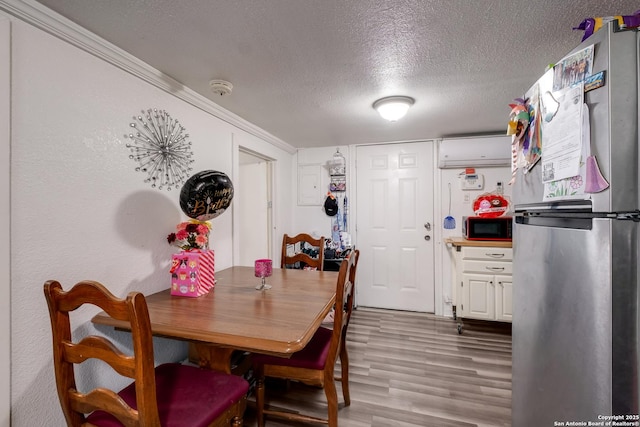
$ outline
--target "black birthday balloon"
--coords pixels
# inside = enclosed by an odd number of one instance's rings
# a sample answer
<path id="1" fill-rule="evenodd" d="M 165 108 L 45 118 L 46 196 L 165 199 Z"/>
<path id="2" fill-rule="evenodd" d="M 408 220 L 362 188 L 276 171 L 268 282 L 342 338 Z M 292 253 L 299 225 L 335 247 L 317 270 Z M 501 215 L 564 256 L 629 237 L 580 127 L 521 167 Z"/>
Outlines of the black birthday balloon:
<path id="1" fill-rule="evenodd" d="M 234 193 L 233 184 L 227 175 L 219 171 L 208 170 L 197 173 L 189 178 L 182 187 L 180 194 L 180 206 L 184 213 L 189 217 L 202 221 L 206 221 L 215 218 L 220 215 L 230 206 Z"/>

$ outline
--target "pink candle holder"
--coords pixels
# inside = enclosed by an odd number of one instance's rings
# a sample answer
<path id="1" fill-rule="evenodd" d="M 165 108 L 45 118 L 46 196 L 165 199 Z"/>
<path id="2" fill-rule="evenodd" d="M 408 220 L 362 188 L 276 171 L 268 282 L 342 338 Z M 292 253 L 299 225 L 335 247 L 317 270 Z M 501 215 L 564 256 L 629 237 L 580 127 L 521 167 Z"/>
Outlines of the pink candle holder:
<path id="1" fill-rule="evenodd" d="M 255 277 L 261 277 L 261 284 L 255 287 L 258 290 L 267 290 L 272 287 L 266 283 L 266 277 L 270 277 L 272 274 L 272 259 L 259 259 L 255 261 Z"/>

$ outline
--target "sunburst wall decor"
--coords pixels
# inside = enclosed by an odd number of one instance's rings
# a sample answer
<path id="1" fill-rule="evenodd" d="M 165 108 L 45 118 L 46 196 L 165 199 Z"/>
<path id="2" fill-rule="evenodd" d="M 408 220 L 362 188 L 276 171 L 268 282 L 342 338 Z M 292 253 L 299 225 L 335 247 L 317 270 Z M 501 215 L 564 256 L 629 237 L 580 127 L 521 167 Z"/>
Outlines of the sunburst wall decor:
<path id="1" fill-rule="evenodd" d="M 145 111 L 141 110 L 141 115 L 133 117 L 134 121 L 130 125 L 132 132 L 124 136 L 132 141 L 125 146 L 133 153 L 128 157 L 139 163 L 135 170 L 146 174 L 145 183 L 150 183 L 152 188 L 165 189 L 170 190 L 182 185 L 189 177 L 189 173 L 192 169 L 191 165 L 194 161 L 191 143 L 188 139 L 189 135 L 184 133 L 185 129 L 177 120 L 172 118 L 165 110 L 149 109 Z"/>

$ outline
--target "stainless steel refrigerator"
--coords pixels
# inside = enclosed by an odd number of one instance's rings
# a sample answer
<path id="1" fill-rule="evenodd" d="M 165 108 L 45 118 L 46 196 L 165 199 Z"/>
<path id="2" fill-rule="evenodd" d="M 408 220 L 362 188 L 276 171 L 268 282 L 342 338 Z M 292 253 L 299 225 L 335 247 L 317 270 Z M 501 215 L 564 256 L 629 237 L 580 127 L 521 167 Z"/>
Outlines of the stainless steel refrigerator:
<path id="1" fill-rule="evenodd" d="M 514 427 L 541 427 L 593 422 L 607 421 L 609 416 L 622 416 L 617 420 L 637 421 L 639 410 L 639 290 L 638 249 L 639 199 L 638 76 L 639 64 L 638 32 L 632 31 L 618 32 L 615 24 L 608 24 L 571 52 L 576 52 L 590 45 L 594 46 L 592 73 L 605 71 L 605 85 L 584 94 L 584 101 L 589 108 L 590 148 L 609 187 L 603 191 L 585 195 L 577 199 L 545 202 L 541 161 L 526 173 L 519 169 L 513 189 L 514 214 L 513 333 L 513 358 L 512 423 Z"/>

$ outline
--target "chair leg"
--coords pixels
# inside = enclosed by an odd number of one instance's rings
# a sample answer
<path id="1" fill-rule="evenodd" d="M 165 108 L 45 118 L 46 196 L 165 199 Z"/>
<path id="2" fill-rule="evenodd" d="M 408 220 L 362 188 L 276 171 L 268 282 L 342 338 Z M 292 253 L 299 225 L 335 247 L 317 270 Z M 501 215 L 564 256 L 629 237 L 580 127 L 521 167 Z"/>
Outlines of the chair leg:
<path id="1" fill-rule="evenodd" d="M 261 372 L 258 373 L 255 391 L 256 401 L 256 414 L 258 427 L 264 427 L 265 422 L 264 417 L 265 393 L 265 379 Z"/>
<path id="2" fill-rule="evenodd" d="M 324 388 L 325 393 L 328 405 L 328 423 L 329 427 L 338 427 L 338 403 L 337 392 L 335 382 L 332 378 L 325 381 Z"/>
<path id="3" fill-rule="evenodd" d="M 350 404 L 349 376 L 349 363 L 347 350 L 343 339 L 340 352 L 341 370 L 341 382 L 345 406 L 349 406 Z"/>

